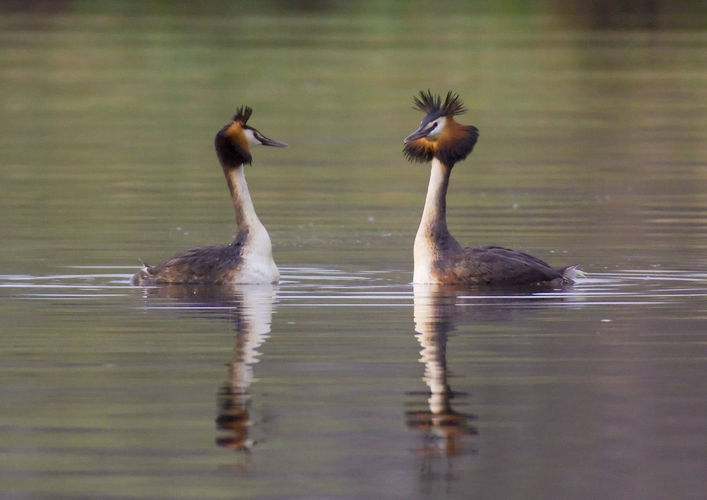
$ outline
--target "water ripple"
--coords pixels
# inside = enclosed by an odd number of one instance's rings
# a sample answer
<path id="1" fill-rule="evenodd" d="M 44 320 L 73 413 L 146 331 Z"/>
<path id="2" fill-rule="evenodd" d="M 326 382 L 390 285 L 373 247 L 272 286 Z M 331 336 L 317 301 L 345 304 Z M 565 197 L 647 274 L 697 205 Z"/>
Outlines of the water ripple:
<path id="1" fill-rule="evenodd" d="M 617 305 L 666 304 L 679 300 L 707 297 L 707 273 L 700 271 L 652 269 L 648 270 L 632 269 L 611 272 L 593 273 L 573 286 L 563 290 L 511 290 L 483 289 L 459 290 L 455 293 L 461 305 L 507 302 L 519 304 L 545 300 L 564 305 Z M 278 307 L 308 307 L 363 306 L 372 307 L 408 306 L 412 304 L 413 290 L 408 272 L 384 270 L 282 266 L 282 279 L 276 289 Z M 72 270 L 85 272 L 63 272 L 41 276 L 22 274 L 0 275 L 0 297 L 5 299 L 50 301 L 55 300 L 109 300 L 120 297 L 134 296 L 138 292 L 151 289 L 132 287 L 129 280 L 134 267 L 116 266 L 70 266 Z"/>

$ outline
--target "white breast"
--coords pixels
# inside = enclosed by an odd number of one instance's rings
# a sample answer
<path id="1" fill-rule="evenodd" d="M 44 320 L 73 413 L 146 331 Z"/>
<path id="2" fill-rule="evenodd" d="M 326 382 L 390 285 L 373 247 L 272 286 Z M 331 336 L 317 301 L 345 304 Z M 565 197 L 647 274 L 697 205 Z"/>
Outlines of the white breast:
<path id="1" fill-rule="evenodd" d="M 247 284 L 270 283 L 276 283 L 279 279 L 280 275 L 272 256 L 272 248 L 270 238 L 264 226 L 260 225 L 260 227 L 254 228 L 241 254 L 244 260 L 240 269 L 241 271 L 235 281 L 237 283 Z"/>
<path id="2" fill-rule="evenodd" d="M 433 251 L 433 245 L 423 236 L 419 234 L 415 237 L 414 250 L 414 266 L 413 283 L 425 284 L 438 283 L 439 281 L 433 278 L 432 272 L 434 263 L 437 258 Z"/>

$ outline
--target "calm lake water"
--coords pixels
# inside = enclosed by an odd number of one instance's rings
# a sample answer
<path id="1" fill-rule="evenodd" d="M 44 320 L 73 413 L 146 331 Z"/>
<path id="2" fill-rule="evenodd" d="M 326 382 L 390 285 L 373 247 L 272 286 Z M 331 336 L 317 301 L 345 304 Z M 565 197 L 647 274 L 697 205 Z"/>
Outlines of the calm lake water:
<path id="1" fill-rule="evenodd" d="M 5 498 L 389 498 L 670 499 L 705 498 L 707 453 L 707 37 L 702 15 L 681 20 L 671 11 L 620 29 L 549 5 L 481 11 L 454 2 L 434 13 L 421 3 L 326 5 L 310 1 L 306 10 L 289 10 L 285 1 L 250 5 L 247 14 L 219 1 L 165 12 L 153 4 L 108 2 L 38 11 L 0 10 L 0 430 L 0 497 Z M 422 118 L 410 108 L 414 92 L 458 90 L 470 110 L 460 121 L 478 126 L 482 136 L 473 154 L 454 169 L 448 202 L 450 231 L 465 245 L 498 244 L 528 251 L 557 265 L 580 264 L 589 277 L 565 290 L 454 290 L 412 285 L 412 243 L 422 209 L 429 168 L 404 161 L 401 141 Z M 255 108 L 251 124 L 268 136 L 291 144 L 287 149 L 257 149 L 247 176 L 258 214 L 270 233 L 283 278 L 278 286 L 135 288 L 128 284 L 141 259 L 154 264 L 179 249 L 230 240 L 235 233 L 228 194 L 212 145 L 213 136 L 242 103 Z"/>

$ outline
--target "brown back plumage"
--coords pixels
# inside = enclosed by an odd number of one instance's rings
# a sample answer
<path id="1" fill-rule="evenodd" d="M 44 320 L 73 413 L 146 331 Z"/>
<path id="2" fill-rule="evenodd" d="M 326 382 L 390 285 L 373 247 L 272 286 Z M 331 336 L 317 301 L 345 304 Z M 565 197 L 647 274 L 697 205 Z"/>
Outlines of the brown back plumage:
<path id="1" fill-rule="evenodd" d="M 238 271 L 243 259 L 241 255 L 242 246 L 237 241 L 229 245 L 211 245 L 187 250 L 176 254 L 167 260 L 154 267 L 146 265 L 133 278 L 133 284 L 144 285 L 153 285 L 170 283 L 191 284 L 198 284 L 207 283 L 216 284 L 228 282 L 234 273 Z"/>

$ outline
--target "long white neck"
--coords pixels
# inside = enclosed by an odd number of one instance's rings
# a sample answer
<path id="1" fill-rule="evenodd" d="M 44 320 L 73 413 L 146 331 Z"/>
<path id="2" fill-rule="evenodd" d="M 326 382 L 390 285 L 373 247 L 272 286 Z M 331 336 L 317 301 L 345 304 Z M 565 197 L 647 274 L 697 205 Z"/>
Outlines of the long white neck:
<path id="1" fill-rule="evenodd" d="M 241 254 L 244 260 L 239 283 L 269 283 L 276 282 L 279 278 L 279 273 L 272 257 L 272 250 L 271 241 L 266 229 L 259 219 L 254 208 L 245 177 L 244 166 L 241 165 L 235 168 L 224 169 L 234 208 L 236 221 L 238 228 L 238 235 L 236 239 L 240 241 L 243 246 Z"/>
<path id="2" fill-rule="evenodd" d="M 413 282 L 418 283 L 429 283 L 437 281 L 430 275 L 434 264 L 447 253 L 461 251 L 461 247 L 450 234 L 447 228 L 446 217 L 446 196 L 451 172 L 450 168 L 434 157 L 431 166 L 431 170 L 426 199 L 420 224 L 415 238 L 414 249 L 414 273 Z"/>
<path id="3" fill-rule="evenodd" d="M 446 197 L 451 169 L 439 161 L 438 159 L 434 158 L 431 165 L 430 176 L 422 218 L 417 232 L 416 241 L 421 238 L 429 239 L 433 239 L 437 236 L 448 233 L 446 222 Z"/>
<path id="4" fill-rule="evenodd" d="M 225 170 L 225 174 L 230 192 L 235 212 L 236 221 L 239 231 L 248 230 L 258 227 L 262 227 L 262 224 L 258 218 L 251 198 L 245 176 L 245 169 L 243 165 L 237 167 Z"/>

